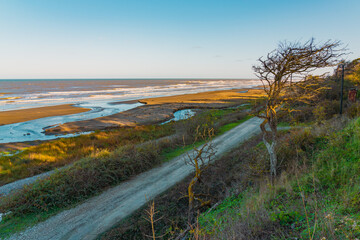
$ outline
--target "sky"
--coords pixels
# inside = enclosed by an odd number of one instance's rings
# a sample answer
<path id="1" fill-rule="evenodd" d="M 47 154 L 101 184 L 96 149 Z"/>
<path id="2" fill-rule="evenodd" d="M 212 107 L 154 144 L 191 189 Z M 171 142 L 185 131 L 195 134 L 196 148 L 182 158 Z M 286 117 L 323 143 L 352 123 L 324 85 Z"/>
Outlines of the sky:
<path id="1" fill-rule="evenodd" d="M 252 68 L 258 58 L 265 55 L 276 47 L 279 41 L 305 41 L 313 37 L 320 43 L 330 39 L 343 41 L 351 53 L 345 57 L 349 60 L 360 57 L 360 0 L 305 0 L 301 1 L 287 0 L 125 0 L 0 0 L 0 79 L 36 78 L 255 78 Z"/>

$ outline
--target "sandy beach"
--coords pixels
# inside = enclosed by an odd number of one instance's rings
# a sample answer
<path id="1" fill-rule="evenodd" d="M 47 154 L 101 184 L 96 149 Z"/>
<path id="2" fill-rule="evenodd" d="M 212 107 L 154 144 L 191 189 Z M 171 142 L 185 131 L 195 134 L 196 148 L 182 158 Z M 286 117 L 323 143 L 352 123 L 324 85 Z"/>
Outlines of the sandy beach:
<path id="1" fill-rule="evenodd" d="M 264 92 L 260 89 L 236 89 L 234 90 L 223 90 L 197 93 L 193 94 L 185 94 L 166 97 L 151 98 L 145 99 L 140 100 L 139 102 L 144 103 L 148 105 L 165 104 L 172 103 L 229 103 L 236 101 L 248 99 L 254 99 L 263 96 Z"/>
<path id="2" fill-rule="evenodd" d="M 28 121 L 41 118 L 55 116 L 59 116 L 80 113 L 85 112 L 91 109 L 76 107 L 72 106 L 72 104 L 64 104 L 60 105 L 44 107 L 25 109 L 6 111 L 0 112 L 0 125 L 10 124 L 15 123 Z"/>

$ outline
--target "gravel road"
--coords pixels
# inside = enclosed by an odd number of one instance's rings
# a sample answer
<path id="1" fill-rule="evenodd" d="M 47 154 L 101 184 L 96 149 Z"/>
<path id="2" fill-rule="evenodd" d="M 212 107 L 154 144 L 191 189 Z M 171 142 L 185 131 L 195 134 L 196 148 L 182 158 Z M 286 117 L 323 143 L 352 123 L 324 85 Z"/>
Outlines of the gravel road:
<path id="1" fill-rule="evenodd" d="M 185 178 L 193 171 L 193 167 L 186 164 L 184 159 L 186 155 L 184 154 L 147 172 L 141 174 L 128 181 L 121 184 L 106 191 L 100 195 L 92 198 L 72 209 L 64 211 L 20 233 L 11 236 L 10 239 L 36 240 L 63 239 L 94 239 L 100 234 L 112 227 L 116 223 L 128 216 L 141 207 L 147 202 L 168 189 Z M 236 147 L 242 142 L 260 132 L 259 124 L 261 123 L 261 119 L 257 118 L 252 118 L 222 135 L 215 138 L 212 142 L 216 148 L 216 158 Z"/>

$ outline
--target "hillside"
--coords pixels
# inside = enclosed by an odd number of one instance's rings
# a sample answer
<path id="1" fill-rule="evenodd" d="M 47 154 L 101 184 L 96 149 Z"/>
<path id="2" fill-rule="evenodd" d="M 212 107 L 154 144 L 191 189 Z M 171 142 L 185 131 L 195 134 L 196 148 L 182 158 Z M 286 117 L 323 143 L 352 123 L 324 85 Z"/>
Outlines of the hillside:
<path id="1" fill-rule="evenodd" d="M 206 169 L 202 176 L 202 181 L 195 188 L 195 192 L 203 198 L 197 202 L 197 221 L 190 228 L 187 221 L 188 203 L 186 190 L 193 177 L 190 177 L 154 200 L 155 218 L 155 235 L 167 240 L 186 236 L 192 239 L 358 239 L 360 235 L 360 217 L 359 213 L 360 185 L 359 179 L 360 159 L 359 145 L 360 121 L 359 102 L 353 103 L 347 100 L 346 94 L 344 103 L 345 113 L 339 117 L 339 80 L 333 76 L 327 78 L 309 77 L 306 82 L 317 94 L 312 100 L 306 103 L 293 101 L 288 103 L 290 107 L 298 111 L 280 113 L 280 126 L 292 127 L 289 131 L 285 129 L 279 133 L 279 145 L 277 149 L 279 159 L 278 176 L 271 184 L 269 169 L 268 155 L 261 136 L 254 137 L 220 159 Z M 124 221 L 119 222 L 113 229 L 101 235 L 98 239 L 143 239 L 152 233 L 149 211 L 153 205 L 149 204 Z M 356 83 L 350 80 L 346 74 L 345 91 L 356 87 Z M 206 199 L 211 205 L 203 205 Z"/>

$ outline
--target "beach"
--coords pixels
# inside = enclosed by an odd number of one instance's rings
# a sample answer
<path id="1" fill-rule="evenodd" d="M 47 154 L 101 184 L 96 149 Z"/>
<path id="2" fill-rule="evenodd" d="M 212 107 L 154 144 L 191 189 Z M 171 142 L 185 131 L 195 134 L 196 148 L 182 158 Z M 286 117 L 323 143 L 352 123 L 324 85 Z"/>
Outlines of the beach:
<path id="1" fill-rule="evenodd" d="M 200 109 L 223 108 L 237 106 L 244 103 L 248 100 L 262 97 L 264 93 L 263 90 L 257 89 L 236 89 L 232 90 L 214 91 L 194 94 L 185 94 L 166 97 L 151 98 L 139 100 L 139 102 L 146 104 L 141 106 L 122 112 L 109 116 L 82 121 L 72 122 L 65 123 L 55 127 L 46 129 L 44 133 L 50 135 L 59 134 L 65 134 L 98 130 L 109 129 L 119 127 L 133 127 L 139 125 L 157 124 L 165 121 L 173 117 L 173 114 L 177 111 L 185 109 Z M 119 102 L 116 104 L 121 104 L 124 102 Z"/>
<path id="2" fill-rule="evenodd" d="M 14 110 L 0 112 L 0 125 L 10 124 L 28 121 L 36 119 L 54 116 L 59 116 L 73 114 L 86 112 L 90 110 L 89 108 L 76 107 L 70 104 L 62 104 L 64 105 L 59 105 L 44 107 L 26 109 Z"/>
<path id="3" fill-rule="evenodd" d="M 262 89 L 252 89 L 241 89 L 225 90 L 206 92 L 199 93 L 193 94 L 186 94 L 164 97 L 151 98 L 139 100 L 139 102 L 144 103 L 148 105 L 165 104 L 170 103 L 195 103 L 193 102 L 200 103 L 227 103 L 247 99 L 253 99 L 261 97 L 264 93 Z"/>
<path id="4" fill-rule="evenodd" d="M 18 146 L 25 146 L 29 143 L 45 141 L 65 137 L 70 137 L 89 133 L 93 131 L 122 127 L 132 127 L 140 125 L 159 124 L 172 119 L 187 109 L 195 112 L 200 109 L 211 108 L 223 108 L 242 104 L 248 99 L 260 97 L 262 90 L 256 89 L 259 81 L 253 80 L 238 80 L 234 79 L 228 80 L 184 80 L 174 79 L 172 80 L 61 80 L 42 81 L 38 80 L 0 81 L 0 85 L 6 98 L 0 99 L 0 131 L 4 133 L 0 137 L 0 146 L 11 146 L 12 150 Z M 12 98 L 11 102 L 8 98 Z"/>

